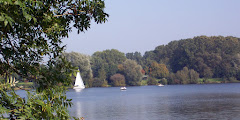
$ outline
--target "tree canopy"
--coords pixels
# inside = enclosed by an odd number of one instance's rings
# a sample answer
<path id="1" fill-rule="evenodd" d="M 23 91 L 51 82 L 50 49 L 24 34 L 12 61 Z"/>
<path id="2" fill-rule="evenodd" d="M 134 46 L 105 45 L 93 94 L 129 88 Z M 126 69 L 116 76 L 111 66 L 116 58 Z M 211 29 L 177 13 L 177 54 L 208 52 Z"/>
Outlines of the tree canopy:
<path id="1" fill-rule="evenodd" d="M 209 78 L 213 77 L 218 78 L 229 78 L 233 77 L 238 78 L 240 67 L 239 59 L 240 49 L 240 39 L 235 37 L 227 36 L 229 37 L 217 36 L 213 36 L 209 37 L 205 36 L 200 36 L 190 39 L 184 39 L 177 41 L 173 41 L 166 45 L 161 45 L 157 47 L 152 51 L 147 51 L 143 56 L 144 65 L 149 66 L 149 63 L 155 62 L 166 64 L 170 72 L 176 73 L 176 72 L 181 70 L 185 67 L 192 69 L 199 73 L 201 78 Z M 146 70 L 147 67 L 142 67 Z"/>
<path id="2" fill-rule="evenodd" d="M 94 77 L 99 77 L 102 75 L 97 73 L 99 73 L 98 71 L 102 69 L 106 72 L 106 79 L 110 82 L 109 80 L 111 76 L 117 73 L 118 69 L 118 65 L 123 63 L 126 59 L 126 56 L 121 52 L 115 49 L 110 49 L 112 50 L 107 50 L 100 52 L 95 52 L 92 56 L 92 60 L 91 58 L 92 64 L 92 68 Z"/>
<path id="3" fill-rule="evenodd" d="M 137 86 L 141 85 L 142 75 L 142 71 L 141 73 L 142 67 L 135 62 L 137 61 L 127 59 L 122 65 L 123 65 L 123 73 L 125 77 L 127 85 L 133 86 Z"/>
<path id="4" fill-rule="evenodd" d="M 66 99 L 65 93 L 65 89 L 58 90 L 52 89 L 54 88 L 58 89 L 57 85 L 60 83 L 67 85 L 71 83 L 70 75 L 74 70 L 70 63 L 60 56 L 64 50 L 65 46 L 62 43 L 62 38 L 67 37 L 73 27 L 77 29 L 79 33 L 89 29 L 92 21 L 99 23 L 104 23 L 109 15 L 104 12 L 105 5 L 103 0 L 80 0 L 82 1 L 68 0 L 39 1 L 33 0 L 1 0 L 0 3 L 0 75 L 6 78 L 9 75 L 14 73 L 25 78 L 33 80 L 36 84 L 37 93 L 41 92 L 43 94 L 29 95 L 28 102 L 26 102 L 12 91 L 10 95 L 5 92 L 9 88 L 3 81 L 0 86 L 1 102 L 7 104 L 1 104 L 0 108 L 1 114 L 6 113 L 10 116 L 9 119 L 19 119 L 17 118 L 26 119 L 46 119 L 48 116 L 53 119 L 70 119 L 67 110 L 67 105 L 71 100 Z M 31 110 L 28 105 L 33 105 L 33 103 L 40 107 L 38 111 Z M 43 64 L 43 57 L 47 57 L 48 61 Z M 35 99 L 35 95 L 43 99 Z M 40 114 L 36 115 L 35 112 Z M 13 99 L 7 99 L 9 98 L 15 98 Z M 9 112 L 10 110 L 15 112 Z"/>

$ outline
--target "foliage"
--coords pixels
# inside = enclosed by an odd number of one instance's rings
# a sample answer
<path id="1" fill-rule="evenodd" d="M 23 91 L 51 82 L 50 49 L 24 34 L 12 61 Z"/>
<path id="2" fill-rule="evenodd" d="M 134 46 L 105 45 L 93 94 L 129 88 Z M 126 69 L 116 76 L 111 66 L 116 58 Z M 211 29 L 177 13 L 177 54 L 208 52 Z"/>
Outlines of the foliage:
<path id="1" fill-rule="evenodd" d="M 233 77 L 238 78 L 238 72 L 240 68 L 240 39 L 235 37 L 227 36 L 229 37 L 217 36 L 213 36 L 209 37 L 205 36 L 199 36 L 193 38 L 176 41 L 171 42 L 166 45 L 161 45 L 157 47 L 152 51 L 148 51 L 143 55 L 143 59 L 144 63 L 143 67 L 147 74 L 148 74 L 150 64 L 154 61 L 158 63 L 165 64 L 170 72 L 176 73 L 177 71 L 182 70 L 185 66 L 198 72 L 200 77 L 208 79 L 213 77 L 216 78 L 229 78 Z M 231 79 L 226 79 L 229 80 Z"/>
<path id="2" fill-rule="evenodd" d="M 168 69 L 167 69 L 166 65 L 162 64 L 158 64 L 158 63 L 154 61 L 151 65 L 150 69 L 151 67 L 151 71 L 150 75 L 154 77 L 159 79 L 162 78 L 168 77 L 169 73 Z"/>
<path id="3" fill-rule="evenodd" d="M 137 52 L 133 53 L 126 53 L 126 58 L 128 59 L 135 60 L 139 65 L 143 65 L 142 58 L 142 56 L 140 52 Z"/>
<path id="4" fill-rule="evenodd" d="M 168 82 L 166 78 L 164 78 L 160 80 L 160 83 L 164 85 L 168 84 Z"/>
<path id="5" fill-rule="evenodd" d="M 106 73 L 104 69 L 105 68 L 102 68 L 98 70 L 99 77 L 95 77 L 93 80 L 92 86 L 95 87 L 107 87 L 108 84 L 106 80 Z"/>
<path id="6" fill-rule="evenodd" d="M 239 80 L 240 82 L 240 67 L 239 70 L 237 72 L 237 77 L 236 75 L 237 80 Z"/>
<path id="7" fill-rule="evenodd" d="M 72 52 L 70 53 L 65 53 L 63 54 L 66 59 L 70 62 L 72 66 L 77 67 L 78 67 L 79 71 L 80 69 L 81 76 L 85 85 L 86 86 L 90 87 L 89 82 L 92 78 L 93 79 L 92 71 L 90 63 L 90 58 L 91 60 L 90 56 L 82 54 L 76 52 Z"/>
<path id="8" fill-rule="evenodd" d="M 103 68 L 106 73 L 106 79 L 109 83 L 110 81 L 110 77 L 115 74 L 117 73 L 118 69 L 118 65 L 123 63 L 126 59 L 124 53 L 117 51 L 119 50 L 112 49 L 111 50 L 107 50 L 100 52 L 95 52 L 92 56 L 91 62 L 92 66 L 93 73 L 94 77 L 100 77 L 101 75 L 98 71 Z"/>
<path id="9" fill-rule="evenodd" d="M 111 82 L 112 80 L 112 85 L 115 86 L 126 86 L 125 81 L 125 77 L 123 75 L 119 74 L 114 74 L 114 75 L 110 77 Z"/>
<path id="10" fill-rule="evenodd" d="M 143 66 L 142 64 L 143 68 L 144 72 L 145 70 L 145 74 L 150 75 L 152 71 L 151 65 L 153 62 L 157 62 L 154 60 L 149 59 L 151 58 L 143 58 Z M 149 53 L 147 52 L 146 52 L 145 55 Z"/>
<path id="11" fill-rule="evenodd" d="M 168 84 L 180 84 L 180 80 L 175 77 L 177 76 L 173 73 L 170 73 L 168 80 Z"/>
<path id="12" fill-rule="evenodd" d="M 140 52 L 131 53 L 127 53 L 125 58 L 124 54 L 114 49 L 110 50 L 106 50 L 101 52 L 95 52 L 92 56 L 91 62 L 93 71 L 93 75 L 99 79 L 104 78 L 102 81 L 107 80 L 109 85 L 111 82 L 110 77 L 116 73 L 120 73 L 126 77 L 126 84 L 129 84 L 127 80 L 126 73 L 123 63 L 127 58 L 135 61 L 139 64 L 143 66 L 143 69 L 141 70 L 142 74 L 148 75 L 157 79 L 167 78 L 167 84 L 180 84 L 197 83 L 198 73 L 200 78 L 204 78 L 203 82 L 207 83 L 209 78 L 223 78 L 227 82 L 232 82 L 240 79 L 240 38 L 230 37 L 214 36 L 210 37 L 204 36 L 200 36 L 189 39 L 185 39 L 177 41 L 173 41 L 166 45 L 162 45 L 158 46 L 152 51 L 148 51 L 142 56 Z M 184 73 L 184 67 L 189 68 Z M 104 74 L 99 74 L 100 71 L 105 71 Z M 166 82 L 164 79 L 164 83 Z"/>
<path id="13" fill-rule="evenodd" d="M 148 80 L 142 80 L 141 83 L 142 86 L 149 85 L 147 84 Z"/>
<path id="14" fill-rule="evenodd" d="M 105 5 L 102 0 L 85 0 L 77 1 L 73 0 L 49 1 L 44 1 L 26 0 L 22 1 L 16 0 L 1 0 L 0 4 L 0 75 L 4 78 L 12 74 L 16 74 L 28 80 L 33 80 L 36 86 L 36 91 L 29 94 L 27 101 L 17 95 L 16 95 L 13 89 L 7 89 L 11 91 L 7 92 L 5 88 L 9 88 L 3 83 L 0 84 L 1 88 L 1 92 L 0 96 L 1 102 L 0 111 L 9 112 L 9 118 L 32 119 L 70 119 L 69 115 L 67 111 L 67 106 L 70 105 L 70 100 L 66 99 L 65 90 L 61 87 L 56 87 L 57 84 L 68 85 L 71 83 L 71 76 L 74 70 L 70 63 L 66 61 L 64 57 L 60 57 L 66 46 L 61 45 L 62 41 L 62 38 L 67 37 L 69 32 L 71 32 L 72 26 L 78 29 L 78 33 L 83 32 L 90 27 L 91 20 L 93 20 L 97 23 L 104 23 L 109 15 L 104 12 Z M 44 57 L 48 58 L 48 61 L 42 65 Z M 0 116 L 2 120 L 5 116 Z"/>
<path id="15" fill-rule="evenodd" d="M 94 78 L 92 84 L 93 87 L 101 87 L 103 85 L 103 81 L 98 78 Z"/>
<path id="16" fill-rule="evenodd" d="M 15 85 L 20 88 L 22 87 L 25 88 L 30 88 L 34 87 L 34 86 L 33 82 L 20 82 Z"/>
<path id="17" fill-rule="evenodd" d="M 149 77 L 149 79 L 147 83 L 149 85 L 156 85 L 157 83 L 157 82 L 156 78 L 153 77 Z"/>
<path id="18" fill-rule="evenodd" d="M 106 80 L 103 80 L 99 78 L 94 78 L 93 81 L 92 86 L 95 87 L 107 87 L 108 85 Z"/>
<path id="19" fill-rule="evenodd" d="M 223 83 L 225 81 L 221 78 L 210 78 L 208 79 L 200 79 L 198 80 L 202 83 Z"/>
<path id="20" fill-rule="evenodd" d="M 99 69 L 98 73 L 99 77 L 98 77 L 100 81 L 102 81 L 101 87 L 102 86 L 107 86 L 106 79 L 106 73 L 104 69 L 102 68 L 100 69 Z"/>
<path id="21" fill-rule="evenodd" d="M 118 73 L 123 74 L 124 68 L 122 64 L 119 64 L 118 67 Z"/>
<path id="22" fill-rule="evenodd" d="M 178 83 L 183 84 L 196 84 L 198 83 L 199 75 L 197 72 L 192 69 L 189 70 L 187 67 L 184 67 L 183 70 L 177 71 L 178 72 L 174 75 L 173 73 L 170 78 L 171 79 L 170 81 L 174 83 L 172 84 L 180 84 Z"/>
<path id="23" fill-rule="evenodd" d="M 27 91 L 27 98 L 22 98 L 13 91 L 7 92 L 5 92 L 12 88 L 10 88 L 10 86 L 5 84 L 1 84 L 0 87 L 0 91 L 1 95 L 0 97 L 1 103 L 0 110 L 1 108 L 0 115 L 7 114 L 8 117 L 1 116 L 2 119 L 24 119 L 28 120 L 36 118 L 41 119 L 52 119 L 56 120 L 61 119 L 69 119 L 71 118 L 68 112 L 67 111 L 68 106 L 72 106 L 71 100 L 66 98 L 65 93 L 65 88 L 61 87 L 56 87 L 44 90 L 40 93 L 38 93 L 31 91 L 32 92 Z"/>
<path id="24" fill-rule="evenodd" d="M 90 20 L 93 19 L 98 23 L 105 22 L 108 15 L 103 10 L 105 6 L 103 1 L 99 0 L 95 0 L 91 1 L 90 0 L 76 1 L 72 0 L 56 1 L 34 1 L 36 0 L 20 1 L 14 0 L 12 1 L 1 1 L 0 4 L 0 46 L 0 53 L 2 58 L 0 62 L 1 64 L 0 74 L 9 74 L 13 72 L 17 73 L 22 76 L 27 77 L 31 75 L 35 75 L 38 71 L 39 67 L 39 62 L 43 62 L 42 61 L 43 56 L 48 56 L 50 60 L 47 64 L 53 64 L 51 60 L 59 56 L 64 49 L 65 46 L 61 46 L 62 40 L 63 37 L 67 37 L 71 29 L 70 23 L 73 22 L 73 26 L 77 28 L 79 32 L 87 30 L 90 26 Z"/>
<path id="25" fill-rule="evenodd" d="M 125 77 L 126 81 L 126 84 L 132 86 L 141 85 L 142 76 L 141 69 L 142 71 L 142 67 L 139 65 L 133 60 L 131 60 L 127 59 L 123 64 L 123 73 Z"/>

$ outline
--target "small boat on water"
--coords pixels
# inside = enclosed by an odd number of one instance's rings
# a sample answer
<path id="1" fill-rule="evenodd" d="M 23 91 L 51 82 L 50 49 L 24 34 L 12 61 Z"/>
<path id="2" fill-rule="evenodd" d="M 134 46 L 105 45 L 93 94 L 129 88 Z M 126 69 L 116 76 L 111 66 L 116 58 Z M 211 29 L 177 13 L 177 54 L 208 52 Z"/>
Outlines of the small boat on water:
<path id="1" fill-rule="evenodd" d="M 158 86 L 163 87 L 164 85 L 163 84 L 159 84 Z"/>
<path id="2" fill-rule="evenodd" d="M 127 90 L 127 88 L 125 87 L 121 87 L 120 90 Z"/>
<path id="3" fill-rule="evenodd" d="M 75 89 L 81 90 L 85 88 L 85 86 L 81 77 L 80 72 L 77 72 L 77 74 L 74 87 L 72 88 Z"/>

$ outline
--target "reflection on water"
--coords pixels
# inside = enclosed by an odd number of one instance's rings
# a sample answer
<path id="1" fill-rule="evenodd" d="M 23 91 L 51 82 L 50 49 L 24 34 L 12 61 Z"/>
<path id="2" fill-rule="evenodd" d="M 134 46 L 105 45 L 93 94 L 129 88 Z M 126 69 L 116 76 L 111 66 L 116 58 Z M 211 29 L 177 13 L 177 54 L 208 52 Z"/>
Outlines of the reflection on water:
<path id="1" fill-rule="evenodd" d="M 75 89 L 74 88 L 75 92 L 80 92 L 84 89 Z"/>
<path id="2" fill-rule="evenodd" d="M 72 110 L 76 116 L 80 117 L 82 115 L 81 112 L 81 107 L 82 109 L 81 104 L 80 102 L 75 102 L 74 104 L 74 108 L 76 108 Z"/>
<path id="3" fill-rule="evenodd" d="M 106 88 L 91 88 L 85 89 L 80 92 L 75 92 L 74 90 L 70 90 L 67 94 L 68 97 L 72 99 L 74 104 L 72 108 L 69 109 L 71 115 L 79 117 L 83 117 L 87 120 L 153 120 L 157 120 L 161 119 L 166 120 L 173 120 L 177 119 L 181 120 L 196 119 L 212 119 L 216 120 L 221 119 L 232 120 L 240 118 L 240 84 L 212 84 L 210 85 L 171 85 L 162 87 L 152 86 L 128 87 L 127 91 L 120 91 L 118 87 Z"/>

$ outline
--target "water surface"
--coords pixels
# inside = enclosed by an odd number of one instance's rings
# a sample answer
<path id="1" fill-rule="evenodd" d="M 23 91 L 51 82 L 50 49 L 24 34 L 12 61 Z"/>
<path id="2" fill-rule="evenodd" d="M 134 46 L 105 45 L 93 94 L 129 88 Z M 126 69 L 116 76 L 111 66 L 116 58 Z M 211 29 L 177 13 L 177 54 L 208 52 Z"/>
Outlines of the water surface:
<path id="1" fill-rule="evenodd" d="M 83 117 L 87 120 L 188 120 L 197 119 L 205 120 L 203 119 L 222 120 L 238 120 L 240 117 L 240 83 L 235 83 L 233 84 L 213 84 L 191 85 L 169 85 L 162 87 L 154 86 L 150 86 L 128 87 L 126 91 L 121 91 L 119 87 L 103 88 L 89 88 L 85 89 L 80 92 L 70 89 L 67 93 L 68 98 L 73 99 L 74 106 L 69 109 L 71 115 L 79 117 Z"/>

